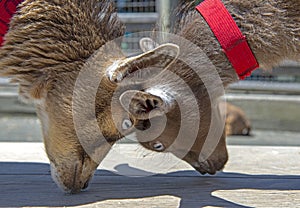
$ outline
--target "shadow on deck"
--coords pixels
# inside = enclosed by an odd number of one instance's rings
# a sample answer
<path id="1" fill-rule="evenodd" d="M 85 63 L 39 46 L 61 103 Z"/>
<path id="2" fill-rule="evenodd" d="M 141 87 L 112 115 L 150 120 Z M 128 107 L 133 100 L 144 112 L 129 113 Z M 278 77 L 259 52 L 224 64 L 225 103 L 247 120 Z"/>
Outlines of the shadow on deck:
<path id="1" fill-rule="evenodd" d="M 249 207 L 255 203 L 263 205 L 263 201 L 255 202 L 255 198 L 259 195 L 258 200 L 265 199 L 260 191 L 274 192 L 268 195 L 268 201 L 275 204 L 281 202 L 280 206 L 287 207 L 289 202 L 285 202 L 277 195 L 284 191 L 288 191 L 290 196 L 296 193 L 295 199 L 299 196 L 300 186 L 299 187 L 300 175 L 252 175 L 230 172 L 222 172 L 214 176 L 200 176 L 196 171 L 179 171 L 161 175 L 157 175 L 146 177 L 130 177 L 122 176 L 112 172 L 99 169 L 96 173 L 89 190 L 76 195 L 71 195 L 63 194 L 52 181 L 49 170 L 49 165 L 44 163 L 32 163 L 0 162 L 0 180 L 1 188 L 0 207 L 39 206 L 55 207 L 60 206 L 76 206 L 83 205 L 82 207 L 90 206 L 107 207 L 171 207 L 192 208 L 209 206 L 230 207 Z M 114 169 L 132 169 L 126 164 L 121 164 Z M 296 201 L 291 199 L 292 205 L 297 206 Z M 227 190 L 232 197 L 228 198 Z M 126 200 L 132 200 L 128 205 Z M 160 199 L 159 196 L 167 196 Z M 140 199 L 142 201 L 134 201 Z"/>

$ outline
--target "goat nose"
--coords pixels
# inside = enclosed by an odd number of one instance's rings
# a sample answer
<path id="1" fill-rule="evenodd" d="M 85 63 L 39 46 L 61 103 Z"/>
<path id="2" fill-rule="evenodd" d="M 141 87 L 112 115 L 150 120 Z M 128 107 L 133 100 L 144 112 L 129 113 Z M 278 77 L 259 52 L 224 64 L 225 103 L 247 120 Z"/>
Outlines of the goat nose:
<path id="1" fill-rule="evenodd" d="M 72 188 L 72 190 L 71 188 L 69 192 L 67 189 L 66 193 L 73 194 L 77 194 L 81 192 L 81 189 L 79 188 Z"/>
<path id="2" fill-rule="evenodd" d="M 195 169 L 203 175 L 207 174 L 207 173 L 211 175 L 215 174 L 216 172 L 216 168 L 215 168 L 213 163 L 208 160 L 207 161 L 199 162 L 195 162 L 191 164 Z"/>
<path id="3" fill-rule="evenodd" d="M 71 189 L 71 194 L 76 194 L 81 192 L 82 191 L 87 190 L 87 189 L 89 185 L 89 180 L 87 180 L 80 189 L 80 185 L 79 187 L 75 187 Z"/>
<path id="4" fill-rule="evenodd" d="M 87 189 L 89 185 L 89 181 L 87 181 L 82 188 L 82 190 L 86 190 Z"/>
<path id="5" fill-rule="evenodd" d="M 80 186 L 81 185 L 72 187 L 69 189 L 65 189 L 65 192 L 71 194 L 76 194 L 80 193 L 80 192 L 85 190 L 87 189 L 89 185 L 89 181 L 88 181 L 84 183 L 82 187 Z"/>
<path id="6" fill-rule="evenodd" d="M 150 128 L 151 127 L 151 123 L 150 120 L 139 120 L 136 125 L 135 127 L 139 130 L 144 131 Z"/>

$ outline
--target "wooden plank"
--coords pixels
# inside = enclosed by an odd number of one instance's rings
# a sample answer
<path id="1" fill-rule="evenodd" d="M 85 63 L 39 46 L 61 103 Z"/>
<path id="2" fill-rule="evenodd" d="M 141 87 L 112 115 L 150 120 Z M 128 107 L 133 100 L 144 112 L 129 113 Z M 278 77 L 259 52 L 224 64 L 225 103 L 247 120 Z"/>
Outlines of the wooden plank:
<path id="1" fill-rule="evenodd" d="M 142 202 L 147 207 L 180 207 L 174 205 L 180 202 L 181 207 L 201 207 L 208 206 L 231 207 L 300 207 L 299 175 L 292 178 L 283 176 L 272 178 L 272 176 L 266 177 L 248 177 L 242 174 L 236 173 L 227 173 L 231 176 L 223 177 L 170 177 L 167 175 L 159 177 L 154 176 L 145 178 L 133 178 L 122 176 L 96 176 L 93 181 L 91 188 L 87 191 L 77 195 L 66 195 L 61 193 L 51 179 L 49 175 L 44 176 L 40 175 L 6 176 L 1 176 L 1 196 L 0 203 L 2 207 L 31 206 L 66 206 L 87 205 L 92 206 L 101 205 L 104 207 L 120 207 L 120 203 L 126 204 L 132 207 Z M 294 206 L 288 206 L 289 204 Z"/>
<path id="2" fill-rule="evenodd" d="M 97 172 L 88 191 L 75 195 L 67 195 L 62 193 L 51 180 L 47 159 L 42 149 L 43 145 L 39 143 L 13 143 L 1 143 L 0 148 L 0 163 L 0 207 L 50 207 L 74 206 L 83 207 L 158 207 L 180 207 L 184 208 L 209 207 L 300 207 L 300 147 L 275 147 L 243 146 L 229 146 L 230 159 L 224 171 L 214 176 L 201 176 L 188 165 L 175 158 L 168 157 L 167 162 L 161 154 L 161 162 L 175 163 L 172 167 L 164 171 L 165 173 L 143 177 L 133 177 L 123 176 L 129 173 L 137 175 L 144 171 L 134 166 L 134 159 L 137 155 L 136 151 L 141 149 L 131 144 L 120 144 L 108 156 Z M 103 170 L 103 166 L 110 166 L 115 168 Z M 39 159 L 35 156 L 42 153 Z"/>

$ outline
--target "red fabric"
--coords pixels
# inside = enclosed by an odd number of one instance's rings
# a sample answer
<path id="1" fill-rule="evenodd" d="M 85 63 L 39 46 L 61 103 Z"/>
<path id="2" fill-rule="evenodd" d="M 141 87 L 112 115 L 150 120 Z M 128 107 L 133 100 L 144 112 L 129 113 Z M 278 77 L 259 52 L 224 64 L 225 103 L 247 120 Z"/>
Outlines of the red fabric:
<path id="1" fill-rule="evenodd" d="M 220 44 L 236 72 L 239 76 L 240 79 L 245 79 L 246 77 L 251 75 L 251 72 L 259 67 L 259 65 L 248 44 L 246 38 L 242 33 L 236 24 L 234 20 L 228 11 L 225 7 L 221 0 L 205 0 L 196 7 L 196 8 L 207 22 Z"/>
<path id="2" fill-rule="evenodd" d="M 24 0 L 0 0 L 0 46 L 1 46 L 3 42 L 3 38 L 6 33 L 8 29 L 10 20 L 13 15 L 16 11 L 17 5 L 21 3 Z"/>

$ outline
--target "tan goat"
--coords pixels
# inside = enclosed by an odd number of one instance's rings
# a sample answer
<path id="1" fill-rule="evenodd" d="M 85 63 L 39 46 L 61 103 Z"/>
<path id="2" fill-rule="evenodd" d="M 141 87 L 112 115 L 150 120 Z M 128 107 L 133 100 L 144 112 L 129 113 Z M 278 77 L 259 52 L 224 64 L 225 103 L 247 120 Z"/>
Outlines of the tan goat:
<path id="1" fill-rule="evenodd" d="M 250 135 L 251 130 L 251 126 L 250 122 L 241 108 L 238 107 L 229 103 L 221 102 L 220 101 L 221 115 L 225 117 L 226 117 L 225 122 L 225 128 L 226 136 L 235 135 L 242 135 L 246 136 Z M 226 112 L 221 111 L 225 108 Z"/>
<path id="2" fill-rule="evenodd" d="M 156 112 L 159 110 L 166 113 L 167 118 L 167 122 L 163 132 L 155 139 L 149 142 L 140 141 L 143 146 L 151 150 L 163 152 L 168 151 L 173 153 L 177 156 L 181 157 L 180 152 L 186 149 L 185 143 L 189 143 L 191 133 L 193 135 L 193 122 L 189 123 L 191 131 L 186 133 L 186 139 L 179 142 L 176 138 L 179 133 L 181 122 L 183 118 L 189 118 L 194 121 L 194 111 L 189 111 L 181 112 L 180 107 L 176 99 L 170 99 L 170 97 L 175 96 L 179 94 L 185 102 L 181 103 L 181 107 L 186 105 L 186 109 L 193 107 L 191 104 L 191 96 L 178 86 L 178 80 L 174 81 L 174 79 L 165 72 L 167 71 L 180 77 L 194 90 L 194 95 L 198 102 L 199 111 L 201 112 L 197 138 L 183 159 L 191 164 L 201 173 L 214 173 L 218 170 L 222 169 L 227 160 L 227 153 L 225 145 L 225 132 L 218 142 L 218 144 L 214 150 L 204 162 L 202 158 L 206 158 L 202 151 L 208 136 L 211 118 L 212 114 L 216 116 L 214 125 L 216 129 L 220 127 L 217 121 L 222 118 L 218 117 L 219 112 L 216 99 L 209 96 L 205 85 L 197 77 L 194 70 L 180 60 L 181 59 L 191 60 L 198 65 L 202 65 L 205 76 L 205 67 L 210 68 L 200 55 L 193 53 L 185 53 L 186 48 L 190 46 L 176 42 L 179 46 L 182 56 L 170 65 L 166 70 L 156 77 L 158 81 L 145 85 L 146 90 L 125 92 L 128 96 L 123 95 L 121 101 L 125 107 L 129 106 L 128 112 L 134 117 L 134 121 L 139 120 L 137 127 L 142 130 L 148 129 L 153 124 L 159 123 L 159 116 L 150 115 L 152 110 Z M 256 0 L 252 1 L 230 0 L 224 0 L 223 2 L 241 30 L 246 37 L 251 48 L 261 67 L 265 69 L 269 69 L 286 59 L 299 61 L 300 15 L 299 17 L 300 2 L 296 0 L 264 1 Z M 209 58 L 215 67 L 225 87 L 238 80 L 238 76 L 225 55 L 219 43 L 205 21 L 195 9 L 195 1 L 184 1 L 179 7 L 177 15 L 179 19 L 173 32 L 201 48 Z M 149 42 L 149 39 L 140 42 L 146 52 L 154 48 L 158 45 L 154 42 L 149 44 L 144 42 Z M 120 68 L 120 70 L 116 70 L 115 77 L 125 77 L 130 70 L 124 70 Z M 141 138 L 145 136 L 138 132 L 136 137 Z M 214 83 L 216 87 L 218 87 L 218 83 Z M 151 118 L 151 122 L 145 118 Z M 131 99 L 122 99 L 128 97 Z"/>
<path id="3" fill-rule="evenodd" d="M 248 42 L 261 67 L 265 69 L 270 69 L 287 59 L 296 61 L 300 61 L 300 57 L 299 53 L 300 47 L 300 1 L 296 0 L 263 1 L 257 0 L 252 1 L 234 0 L 224 0 L 223 2 L 244 35 L 246 35 Z M 225 145 L 225 133 L 224 133 L 214 151 L 206 161 L 200 160 L 202 148 L 208 135 L 211 111 L 217 115 L 219 110 L 215 104 L 215 99 L 208 98 L 208 93 L 201 81 L 195 81 L 195 73 L 190 67 L 178 60 L 172 63 L 166 70 L 172 72 L 182 77 L 193 89 L 198 91 L 194 94 L 198 101 L 198 107 L 202 113 L 200 118 L 199 133 L 195 142 L 188 153 L 183 159 L 191 164 L 201 173 L 214 173 L 218 170 L 222 169 L 227 160 L 227 153 Z M 173 32 L 200 47 L 209 58 L 215 67 L 225 87 L 229 84 L 238 81 L 238 77 L 224 53 L 219 43 L 204 19 L 195 9 L 196 1 L 182 1 L 177 11 L 178 20 L 175 25 Z M 180 121 L 181 115 L 176 102 L 167 104 L 173 106 L 172 110 L 166 109 L 168 120 L 167 126 L 162 134 L 154 140 L 149 142 L 141 142 L 142 145 L 149 149 L 156 151 L 169 151 L 177 153 L 184 145 L 181 143 L 174 148 L 175 139 L 181 124 Z M 168 82 L 161 88 L 162 94 L 174 95 L 179 94 L 184 97 L 186 93 L 177 88 L 177 83 Z M 205 65 L 201 56 L 189 53 L 186 59 L 192 59 L 197 64 L 209 67 L 209 64 Z M 145 46 L 144 51 L 155 48 L 156 43 L 142 43 L 145 42 L 152 42 L 147 39 L 141 41 L 141 45 Z M 133 100 L 141 100 L 140 103 L 146 103 L 147 95 L 139 96 L 136 91 L 136 95 Z M 132 108 L 128 111 L 137 118 L 142 117 L 135 112 L 141 112 Z M 184 98 L 189 106 L 189 96 Z M 152 99 L 151 88 L 148 97 Z M 166 75 L 163 80 L 171 80 Z M 149 123 L 144 122 L 144 127 L 149 126 Z M 193 112 L 183 112 L 191 114 L 186 116 L 192 116 Z M 151 109 L 151 106 L 147 106 L 143 109 Z M 179 47 L 182 52 L 182 50 L 184 44 Z M 217 128 L 219 127 L 217 123 L 213 123 Z M 187 135 L 186 141 L 190 140 Z M 137 103 L 136 106 L 142 106 Z"/>
<path id="4" fill-rule="evenodd" d="M 80 142 L 77 136 L 73 117 L 72 98 L 76 80 L 83 66 L 96 50 L 111 40 L 123 35 L 124 27 L 117 17 L 114 7 L 109 0 L 102 1 L 94 0 L 85 1 L 77 0 L 26 0 L 19 7 L 19 11 L 11 21 L 9 30 L 5 37 L 5 41 L 0 50 L 0 75 L 11 77 L 13 82 L 19 83 L 19 92 L 22 100 L 31 100 L 35 103 L 38 116 L 41 121 L 46 152 L 49 158 L 51 167 L 51 173 L 54 180 L 65 192 L 74 193 L 86 188 L 90 179 L 93 175 L 94 171 L 116 141 L 124 136 L 119 130 L 130 125 L 129 115 L 121 106 L 119 100 L 115 103 L 119 111 L 117 120 L 113 120 L 111 109 L 113 95 L 118 85 L 110 81 L 107 73 L 115 61 L 122 59 L 123 63 L 130 62 L 140 64 L 143 59 L 149 60 L 145 66 L 157 65 L 166 66 L 176 57 L 163 55 L 166 54 L 178 54 L 178 47 L 173 44 L 164 44 L 151 52 L 127 59 L 117 54 L 104 54 L 100 56 L 102 63 L 96 59 L 92 68 L 99 72 L 99 76 L 104 75 L 95 98 L 95 117 L 104 138 L 96 138 L 88 120 L 80 124 L 86 133 L 86 140 Z M 84 103 L 83 108 L 77 111 L 83 111 L 88 104 Z M 129 90 L 127 85 L 122 91 Z M 113 46 L 118 48 L 118 42 Z"/>
<path id="5" fill-rule="evenodd" d="M 86 188 L 98 164 L 87 155 L 77 138 L 72 117 L 72 97 L 75 81 L 81 68 L 89 57 L 98 49 L 107 42 L 123 35 L 124 27 L 117 17 L 114 6 L 108 1 L 101 1 L 93 0 L 89 1 L 71 0 L 26 0 L 19 6 L 19 12 L 15 14 L 11 22 L 9 31 L 5 37 L 5 43 L 0 49 L 0 75 L 12 77 L 12 81 L 20 84 L 19 91 L 22 98 L 32 100 L 36 103 L 37 113 L 41 121 L 46 151 L 50 160 L 52 177 L 63 190 L 74 193 Z M 111 144 L 121 136 L 104 116 L 110 116 L 104 109 L 109 107 L 103 102 L 99 103 L 99 111 L 105 111 L 105 114 L 99 115 L 99 120 L 103 120 L 99 126 L 107 130 L 103 132 Z M 110 149 L 110 145 L 106 141 L 102 148 L 102 159 Z M 114 87 L 104 83 L 109 91 Z M 105 95 L 104 100 L 111 95 Z M 112 64 L 108 62 L 103 64 Z"/>
<path id="6" fill-rule="evenodd" d="M 202 156 L 202 152 L 211 124 L 219 128 L 222 119 L 219 112 L 217 97 L 211 98 L 203 82 L 194 76 L 193 69 L 178 59 L 180 44 L 165 44 L 151 48 L 139 56 L 128 58 L 106 54 L 102 54 L 103 61 L 92 66 L 103 77 L 95 98 L 95 112 L 99 127 L 107 142 L 94 138 L 88 122 L 82 123 L 91 149 L 88 153 L 79 140 L 74 127 L 72 102 L 73 90 L 77 77 L 88 58 L 105 43 L 123 34 L 123 26 L 118 20 L 109 1 L 51 0 L 26 0 L 20 7 L 20 11 L 14 17 L 11 23 L 9 32 L 5 35 L 5 42 L 0 51 L 0 67 L 2 75 L 12 77 L 14 81 L 20 83 L 20 95 L 27 99 L 35 100 L 38 114 L 42 124 L 45 146 L 51 165 L 51 172 L 54 179 L 61 188 L 67 192 L 75 193 L 86 187 L 96 168 L 114 143 L 125 135 L 136 131 L 138 138 L 145 147 L 160 152 L 169 151 L 191 164 L 201 173 L 213 174 L 224 167 L 227 157 L 224 128 L 219 129 L 222 133 L 218 139 L 216 146 L 210 147 L 211 154 Z M 250 1 L 223 1 L 246 36 L 255 55 L 262 66 L 270 67 L 287 58 L 299 61 L 299 1 L 262 1 L 256 0 Z M 179 27 L 173 32 L 201 47 L 215 66 L 225 86 L 239 79 L 222 51 L 217 41 L 205 22 L 195 10 L 193 2 L 187 2 L 180 12 L 181 16 Z M 178 87 L 177 80 L 168 77 L 168 73 L 144 84 L 118 85 L 126 76 L 137 70 L 153 66 L 162 68 L 182 78 L 193 91 L 197 106 L 190 106 L 192 98 Z M 146 141 L 144 132 L 163 123 L 166 125 L 162 132 L 152 141 Z M 186 120 L 191 130 L 182 136 L 187 140 L 175 140 L 181 125 L 180 119 Z M 180 112 L 180 105 L 189 109 L 197 108 L 201 114 L 200 118 L 195 118 L 194 112 L 188 111 Z M 186 147 L 185 143 L 191 143 L 189 139 L 195 132 L 194 126 L 197 134 L 190 147 Z M 203 66 L 202 59 L 191 56 L 190 60 Z M 179 94 L 186 102 L 174 99 Z M 118 89 L 118 99 L 114 99 L 116 89 Z M 113 121 L 112 113 L 118 115 Z M 115 105 L 113 113 L 110 106 Z M 90 151 L 95 154 L 91 159 Z M 201 120 L 195 125 L 194 120 Z M 148 136 L 153 138 L 150 131 Z M 163 118 L 167 118 L 167 123 Z"/>

